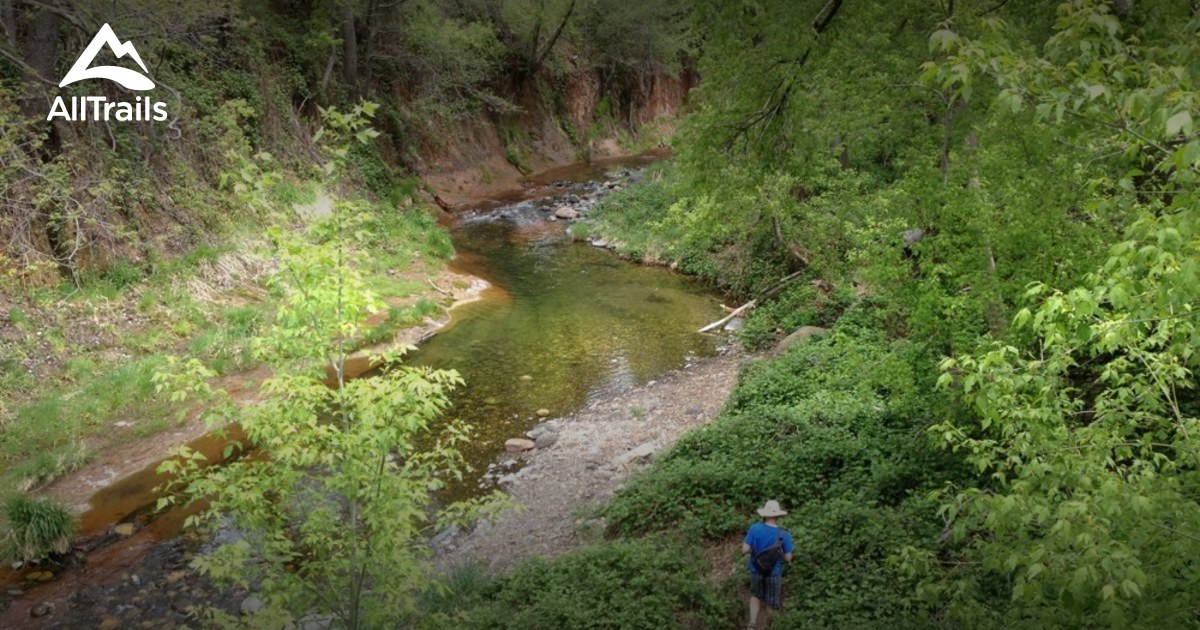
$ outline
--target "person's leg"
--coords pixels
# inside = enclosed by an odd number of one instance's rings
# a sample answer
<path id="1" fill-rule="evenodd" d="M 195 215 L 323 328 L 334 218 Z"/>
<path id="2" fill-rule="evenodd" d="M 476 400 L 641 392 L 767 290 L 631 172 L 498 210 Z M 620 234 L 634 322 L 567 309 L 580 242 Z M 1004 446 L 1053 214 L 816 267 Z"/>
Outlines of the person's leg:
<path id="1" fill-rule="evenodd" d="M 758 628 L 757 621 L 761 612 L 766 608 L 758 598 L 753 595 L 751 595 L 749 602 L 749 627 L 754 628 Z"/>

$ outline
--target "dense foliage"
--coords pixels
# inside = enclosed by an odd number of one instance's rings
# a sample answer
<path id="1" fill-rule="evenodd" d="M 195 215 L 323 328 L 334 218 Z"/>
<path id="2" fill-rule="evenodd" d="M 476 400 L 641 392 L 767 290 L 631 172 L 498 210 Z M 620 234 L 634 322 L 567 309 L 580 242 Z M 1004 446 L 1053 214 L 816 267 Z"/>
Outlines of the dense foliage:
<path id="1" fill-rule="evenodd" d="M 684 268 L 701 270 L 748 298 L 795 270 L 805 278 L 749 318 L 744 335 L 751 344 L 766 345 L 800 325 L 829 321 L 822 304 L 853 315 L 868 301 L 878 325 L 856 339 L 873 353 L 850 373 L 867 388 L 883 375 L 912 378 L 908 388 L 840 396 L 818 349 L 846 343 L 837 335 L 747 371 L 722 420 L 688 438 L 610 506 L 617 535 L 682 526 L 716 541 L 739 530 L 754 503 L 775 495 L 797 504 L 796 531 L 812 530 L 801 550 L 816 559 L 788 580 L 801 592 L 787 621 L 798 626 L 862 626 L 864 609 L 921 625 L 1020 626 L 1175 626 L 1195 623 L 1198 536 L 1195 375 L 1200 146 L 1196 123 L 1200 19 L 1194 4 L 1071 1 L 1055 6 L 981 2 L 918 2 L 695 3 L 705 45 L 699 66 L 705 80 L 676 141 L 678 159 L 665 178 L 626 193 L 630 209 L 608 203 L 593 228 L 600 237 L 628 241 Z M 879 584 L 861 610 L 811 582 Z M 830 552 L 855 539 L 870 531 L 874 562 L 843 563 Z M 875 496 L 877 478 L 914 493 L 896 505 Z M 780 425 L 814 437 L 774 448 L 767 437 Z M 893 468 L 863 448 L 866 437 L 903 462 Z M 836 501 L 850 501 L 857 511 L 828 525 Z M 919 349 L 898 363 L 879 358 L 906 344 Z M 805 360 L 824 369 L 805 372 L 788 368 Z M 818 456 L 827 451 L 838 468 L 832 473 Z"/>
<path id="2" fill-rule="evenodd" d="M 671 627 L 698 628 L 727 626 L 731 611 L 729 604 L 703 576 L 703 560 L 698 551 L 669 536 L 650 539 L 597 544 L 553 562 L 534 557 L 499 577 L 480 576 L 479 570 L 468 566 L 449 575 L 450 595 L 425 601 L 423 627 L 514 628 L 532 629 L 549 627 L 613 629 Z"/>

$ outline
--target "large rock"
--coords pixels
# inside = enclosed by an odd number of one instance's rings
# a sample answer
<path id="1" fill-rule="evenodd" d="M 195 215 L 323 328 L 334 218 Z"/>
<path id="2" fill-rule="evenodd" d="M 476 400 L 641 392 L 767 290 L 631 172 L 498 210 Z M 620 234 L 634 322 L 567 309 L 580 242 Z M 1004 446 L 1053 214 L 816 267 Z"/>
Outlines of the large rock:
<path id="1" fill-rule="evenodd" d="M 829 330 L 825 328 L 814 326 L 803 326 L 790 334 L 779 342 L 767 355 L 774 356 L 782 353 L 792 346 L 798 343 L 812 338 L 816 338 L 828 334 Z"/>
<path id="2" fill-rule="evenodd" d="M 627 466 L 637 463 L 644 463 L 649 461 L 653 458 L 656 448 L 653 442 L 645 442 L 633 448 L 616 458 L 616 463 L 621 466 Z"/>
<path id="3" fill-rule="evenodd" d="M 736 332 L 742 330 L 745 324 L 745 320 L 740 317 L 734 317 L 725 324 L 723 328 L 725 331 Z"/>
<path id="4" fill-rule="evenodd" d="M 572 208 L 565 206 L 561 206 L 555 212 L 555 217 L 562 219 L 575 219 L 579 217 L 579 212 Z"/>
<path id="5" fill-rule="evenodd" d="M 507 452 L 521 452 L 531 450 L 535 447 L 535 441 L 524 438 L 510 438 L 505 443 L 505 448 Z"/>

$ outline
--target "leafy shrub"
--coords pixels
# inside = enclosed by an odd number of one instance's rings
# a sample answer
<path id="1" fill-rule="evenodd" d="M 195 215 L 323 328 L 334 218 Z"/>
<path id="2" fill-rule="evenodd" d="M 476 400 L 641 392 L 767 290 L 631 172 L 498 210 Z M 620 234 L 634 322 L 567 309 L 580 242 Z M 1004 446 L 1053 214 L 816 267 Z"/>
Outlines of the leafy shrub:
<path id="1" fill-rule="evenodd" d="M 47 499 L 34 499 L 22 493 L 10 497 L 5 501 L 4 510 L 9 527 L 1 548 L 6 559 L 23 562 L 41 559 L 53 553 L 64 553 L 69 549 L 76 531 L 74 519 L 66 508 Z"/>
<path id="2" fill-rule="evenodd" d="M 705 580 L 700 568 L 703 564 L 698 552 L 664 539 L 608 542 L 580 549 L 553 560 L 534 558 L 522 563 L 487 587 L 480 603 L 455 613 L 460 626 L 480 628 L 598 628 L 728 627 L 732 620 L 730 607 Z"/>

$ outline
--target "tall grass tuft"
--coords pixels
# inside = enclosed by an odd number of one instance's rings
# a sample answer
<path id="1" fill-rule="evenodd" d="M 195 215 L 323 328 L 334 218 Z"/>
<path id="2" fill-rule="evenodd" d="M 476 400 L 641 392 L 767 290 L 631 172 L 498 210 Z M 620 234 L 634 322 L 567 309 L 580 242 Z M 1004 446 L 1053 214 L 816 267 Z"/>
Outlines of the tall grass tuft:
<path id="1" fill-rule="evenodd" d="M 4 501 L 4 511 L 8 524 L 0 549 L 7 560 L 25 562 L 44 558 L 53 553 L 65 553 L 70 547 L 77 529 L 75 520 L 66 508 L 48 499 L 35 499 L 23 494 L 15 494 Z"/>

